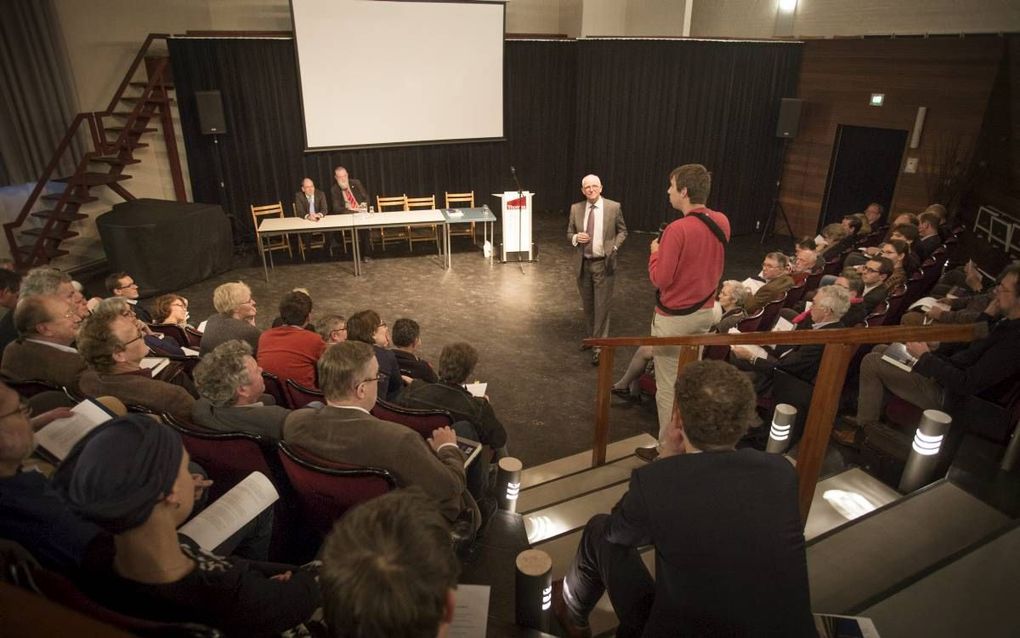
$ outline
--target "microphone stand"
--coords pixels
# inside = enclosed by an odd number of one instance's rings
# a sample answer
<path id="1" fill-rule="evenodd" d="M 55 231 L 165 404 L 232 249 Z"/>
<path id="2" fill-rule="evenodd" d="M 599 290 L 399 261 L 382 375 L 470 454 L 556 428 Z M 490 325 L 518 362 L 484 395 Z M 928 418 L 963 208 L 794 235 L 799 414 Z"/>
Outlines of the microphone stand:
<path id="1" fill-rule="evenodd" d="M 523 234 L 523 206 L 520 202 L 524 198 L 523 193 L 523 189 L 517 177 L 515 168 L 511 166 L 511 173 L 518 190 L 518 224 L 519 228 L 518 249 L 518 263 L 522 274 L 526 274 L 523 265 L 521 253 L 522 252 Z"/>

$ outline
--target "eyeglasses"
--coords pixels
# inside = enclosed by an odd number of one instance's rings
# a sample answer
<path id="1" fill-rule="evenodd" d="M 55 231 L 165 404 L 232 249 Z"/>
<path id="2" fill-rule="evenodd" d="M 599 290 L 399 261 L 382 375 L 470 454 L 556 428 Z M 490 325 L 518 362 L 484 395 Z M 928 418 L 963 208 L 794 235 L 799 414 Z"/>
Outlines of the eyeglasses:
<path id="1" fill-rule="evenodd" d="M 138 288 L 138 284 L 133 281 L 131 282 L 117 287 L 117 290 L 122 290 L 130 288 Z"/>
<path id="2" fill-rule="evenodd" d="M 861 269 L 865 272 L 867 272 L 875 274 L 881 274 L 881 271 L 877 269 L 867 266 L 865 266 Z"/>
<path id="3" fill-rule="evenodd" d="M 31 407 L 27 403 L 22 401 L 16 409 L 10 412 L 0 415 L 0 419 L 6 418 L 20 413 L 20 414 L 26 418 L 30 418 L 31 414 Z"/>
<path id="4" fill-rule="evenodd" d="M 144 338 L 145 334 L 139 331 L 138 335 L 134 338 L 122 344 L 121 348 L 126 348 L 133 343 Z"/>
<path id="5" fill-rule="evenodd" d="M 383 379 L 386 375 L 382 373 L 378 373 L 375 377 L 364 379 L 355 384 L 359 386 L 365 383 L 373 382 L 377 382 Z"/>

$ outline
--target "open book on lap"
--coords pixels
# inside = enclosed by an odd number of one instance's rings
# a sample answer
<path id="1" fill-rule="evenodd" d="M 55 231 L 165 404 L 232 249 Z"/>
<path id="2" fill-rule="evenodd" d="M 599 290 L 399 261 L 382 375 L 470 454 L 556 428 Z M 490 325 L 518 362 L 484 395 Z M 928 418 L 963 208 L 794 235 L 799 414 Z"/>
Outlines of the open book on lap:
<path id="1" fill-rule="evenodd" d="M 72 408 L 73 416 L 54 420 L 35 433 L 35 439 L 42 452 L 56 461 L 63 461 L 75 444 L 96 427 L 116 416 L 101 404 L 91 399 L 86 399 Z"/>

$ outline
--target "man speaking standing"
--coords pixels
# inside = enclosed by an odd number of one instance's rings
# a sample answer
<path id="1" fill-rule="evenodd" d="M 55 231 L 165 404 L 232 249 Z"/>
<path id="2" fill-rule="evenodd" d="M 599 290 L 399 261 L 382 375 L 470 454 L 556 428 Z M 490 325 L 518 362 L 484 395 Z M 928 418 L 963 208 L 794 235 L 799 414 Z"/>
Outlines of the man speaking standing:
<path id="1" fill-rule="evenodd" d="M 726 246 L 730 236 L 730 223 L 723 213 L 710 210 L 705 205 L 711 186 L 711 174 L 701 164 L 686 164 L 675 169 L 671 172 L 668 193 L 671 205 L 682 216 L 668 225 L 658 239 L 652 240 L 648 265 L 650 280 L 656 288 L 656 303 L 651 329 L 651 337 L 666 337 L 706 333 L 714 322 L 713 311 L 716 289 L 722 275 Z M 675 346 L 660 346 L 653 349 L 656 383 L 656 397 L 659 425 L 660 446 L 672 417 L 675 394 L 673 389 L 677 378 L 679 348 Z M 657 448 L 639 448 L 635 454 L 646 460 L 653 460 L 657 455 Z"/>
<path id="2" fill-rule="evenodd" d="M 592 337 L 606 337 L 609 333 L 609 312 L 615 277 L 617 252 L 627 236 L 627 232 L 620 203 L 601 197 L 602 186 L 599 177 L 587 174 L 582 180 L 581 185 L 586 201 L 575 203 L 571 208 L 567 236 L 576 249 L 575 270 L 586 321 L 586 329 Z M 592 358 L 592 365 L 599 365 L 600 349 L 595 348 Z M 582 351 L 588 347 L 582 345 Z"/>

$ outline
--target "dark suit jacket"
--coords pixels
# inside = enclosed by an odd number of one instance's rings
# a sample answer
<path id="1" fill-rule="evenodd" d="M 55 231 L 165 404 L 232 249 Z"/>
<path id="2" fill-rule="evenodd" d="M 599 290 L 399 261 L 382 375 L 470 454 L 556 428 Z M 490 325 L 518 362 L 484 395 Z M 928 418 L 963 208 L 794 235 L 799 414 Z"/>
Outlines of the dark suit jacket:
<path id="1" fill-rule="evenodd" d="M 302 218 L 309 214 L 309 208 L 306 195 L 302 191 L 298 191 L 295 195 L 294 204 L 297 217 Z M 319 189 L 315 189 L 314 196 L 315 212 L 319 214 L 327 214 L 329 210 L 325 193 Z"/>
<path id="2" fill-rule="evenodd" d="M 380 373 L 383 375 L 378 382 L 378 398 L 392 402 L 396 401 L 404 386 L 400 373 L 400 368 L 396 357 L 392 351 L 373 344 Z"/>
<path id="3" fill-rule="evenodd" d="M 4 351 L 0 372 L 5 376 L 16 381 L 41 380 L 67 388 L 76 395 L 82 394 L 79 384 L 79 377 L 87 368 L 86 362 L 79 354 L 62 351 L 40 343 L 24 340 L 11 342 Z"/>
<path id="4" fill-rule="evenodd" d="M 863 302 L 869 313 L 873 311 L 876 306 L 887 298 L 889 290 L 885 284 L 880 284 L 863 296 Z"/>
<path id="5" fill-rule="evenodd" d="M 341 188 L 335 180 L 330 188 L 330 201 L 331 205 L 330 212 L 335 213 L 357 212 L 354 210 L 349 210 Z M 370 197 L 367 191 L 359 179 L 350 178 L 349 181 L 350 188 L 359 204 L 363 202 L 367 204 L 371 204 Z"/>
<path id="6" fill-rule="evenodd" d="M 263 397 L 263 406 L 243 407 L 234 406 L 220 407 L 214 406 L 206 397 L 196 400 L 192 409 L 192 421 L 201 426 L 221 432 L 244 432 L 264 436 L 274 440 L 281 440 L 284 421 L 291 411 L 283 407 L 271 404 L 271 397 Z"/>
<path id="7" fill-rule="evenodd" d="M 817 374 L 824 348 L 824 344 L 804 344 L 800 345 L 779 345 L 767 359 L 759 359 L 752 365 L 755 369 L 770 375 L 773 369 L 778 368 L 806 382 L 813 383 Z M 797 325 L 796 330 L 808 330 L 813 329 L 809 319 Z M 817 329 L 840 328 L 847 327 L 840 321 L 823 326 Z"/>
<path id="8" fill-rule="evenodd" d="M 620 203 L 602 197 L 603 224 L 603 248 L 605 253 L 607 274 L 612 274 L 616 270 L 617 251 L 627 237 L 627 231 Z M 568 240 L 572 241 L 573 235 L 585 231 L 584 217 L 588 202 L 583 200 L 572 205 L 568 224 L 567 235 Z M 575 275 L 580 276 L 583 263 L 584 244 L 578 244 L 575 248 L 574 265 Z"/>
<path id="9" fill-rule="evenodd" d="M 441 512 L 450 521 L 456 520 L 462 510 L 474 505 L 466 490 L 463 452 L 455 446 L 444 447 L 438 453 L 434 452 L 420 434 L 406 426 L 381 420 L 358 409 L 327 406 L 320 409 L 302 409 L 292 412 L 285 422 L 283 430 L 284 441 L 298 446 L 326 459 L 343 463 L 385 469 L 391 472 L 400 487 L 417 485 L 437 501 Z"/>
<path id="10" fill-rule="evenodd" d="M 925 260 L 942 244 L 942 238 L 937 234 L 924 238 L 920 238 L 914 242 L 911 248 L 913 252 L 921 263 Z"/>
<path id="11" fill-rule="evenodd" d="M 607 529 L 607 541 L 632 548 L 651 543 L 655 548 L 655 597 L 643 636 L 815 636 L 810 606 L 803 532 L 797 502 L 797 477 L 791 465 L 781 457 L 749 449 L 680 455 L 663 459 L 636 469 L 631 475 L 629 491 L 613 509 Z"/>

